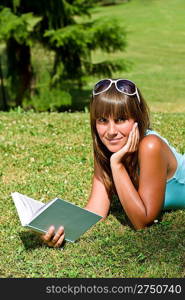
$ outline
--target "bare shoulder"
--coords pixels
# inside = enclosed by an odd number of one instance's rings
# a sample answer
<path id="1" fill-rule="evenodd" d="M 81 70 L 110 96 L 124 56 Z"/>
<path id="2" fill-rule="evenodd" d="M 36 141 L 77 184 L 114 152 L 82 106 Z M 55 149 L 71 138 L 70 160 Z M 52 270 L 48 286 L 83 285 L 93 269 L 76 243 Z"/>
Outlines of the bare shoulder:
<path id="1" fill-rule="evenodd" d="M 139 145 L 139 156 L 148 155 L 152 155 L 160 153 L 163 149 L 163 141 L 157 136 L 153 134 L 152 134 L 144 137 L 141 141 Z"/>

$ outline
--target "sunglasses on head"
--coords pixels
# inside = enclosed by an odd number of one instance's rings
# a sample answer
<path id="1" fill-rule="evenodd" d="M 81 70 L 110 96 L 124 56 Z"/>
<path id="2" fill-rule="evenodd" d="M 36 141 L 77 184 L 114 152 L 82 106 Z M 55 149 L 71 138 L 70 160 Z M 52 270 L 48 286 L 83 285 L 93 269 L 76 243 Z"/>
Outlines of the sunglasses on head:
<path id="1" fill-rule="evenodd" d="M 140 98 L 137 87 L 136 86 L 132 81 L 125 79 L 119 79 L 115 80 L 109 79 L 103 79 L 96 83 L 93 90 L 93 94 L 94 96 L 102 93 L 108 90 L 112 85 L 114 83 L 117 90 L 120 92 L 129 96 L 133 96 L 136 95 L 139 102 L 140 104 Z"/>

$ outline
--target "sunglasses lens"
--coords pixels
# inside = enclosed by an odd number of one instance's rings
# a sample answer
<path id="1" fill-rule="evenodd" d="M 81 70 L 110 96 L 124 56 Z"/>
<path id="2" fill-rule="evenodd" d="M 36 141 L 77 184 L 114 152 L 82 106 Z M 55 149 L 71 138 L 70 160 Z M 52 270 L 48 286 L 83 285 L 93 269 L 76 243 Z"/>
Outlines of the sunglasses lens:
<path id="1" fill-rule="evenodd" d="M 117 83 L 117 87 L 121 92 L 129 94 L 134 94 L 136 92 L 136 88 L 135 84 L 128 80 L 118 80 Z"/>
<path id="2" fill-rule="evenodd" d="M 104 80 L 102 80 L 97 83 L 94 88 L 94 93 L 97 94 L 95 93 L 100 93 L 107 89 L 108 88 L 110 84 L 110 80 L 106 79 Z"/>

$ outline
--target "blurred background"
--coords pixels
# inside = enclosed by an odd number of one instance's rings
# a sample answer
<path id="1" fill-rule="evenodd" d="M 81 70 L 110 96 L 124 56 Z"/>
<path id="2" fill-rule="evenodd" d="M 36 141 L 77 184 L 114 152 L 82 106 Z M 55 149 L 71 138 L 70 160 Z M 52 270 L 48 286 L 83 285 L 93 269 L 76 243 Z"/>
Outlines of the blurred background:
<path id="1" fill-rule="evenodd" d="M 152 111 L 172 112 L 185 112 L 184 102 L 185 88 L 184 80 L 185 74 L 184 62 L 185 52 L 185 25 L 184 18 L 185 0 L 109 0 L 94 1 L 80 0 L 53 0 L 32 0 L 28 1 L 20 0 L 0 0 L 0 110 L 7 111 L 14 109 L 33 110 L 38 112 L 47 111 L 82 111 L 87 110 L 92 87 L 100 78 L 109 77 L 118 78 L 116 77 L 128 78 L 137 84 L 149 104 Z"/>

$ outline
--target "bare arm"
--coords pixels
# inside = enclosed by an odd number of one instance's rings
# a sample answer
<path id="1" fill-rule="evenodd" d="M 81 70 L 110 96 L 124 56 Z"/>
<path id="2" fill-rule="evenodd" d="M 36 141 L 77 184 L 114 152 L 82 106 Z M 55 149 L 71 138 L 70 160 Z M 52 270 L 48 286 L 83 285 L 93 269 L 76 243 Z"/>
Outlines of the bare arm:
<path id="1" fill-rule="evenodd" d="M 167 163 L 164 151 L 162 147 L 162 143 L 159 138 L 153 136 L 149 136 L 144 138 L 140 144 L 139 149 L 140 172 L 139 181 L 139 186 L 138 190 L 136 190 L 123 164 L 121 164 L 118 158 L 119 154 L 114 156 L 111 162 L 111 166 L 113 178 L 120 201 L 124 209 L 130 220 L 136 229 L 140 229 L 144 227 L 148 224 L 154 221 L 154 219 L 158 216 L 162 206 L 164 197 L 166 182 L 167 167 Z M 133 142 L 132 146 L 135 144 Z M 122 153 L 123 158 L 124 153 Z"/>
<path id="2" fill-rule="evenodd" d="M 110 208 L 110 200 L 109 198 L 103 182 L 101 178 L 101 172 L 99 169 L 99 168 L 95 162 L 93 179 L 92 183 L 92 187 L 89 199 L 87 204 L 85 207 L 85 209 L 89 210 L 102 216 L 104 220 L 107 216 Z"/>

